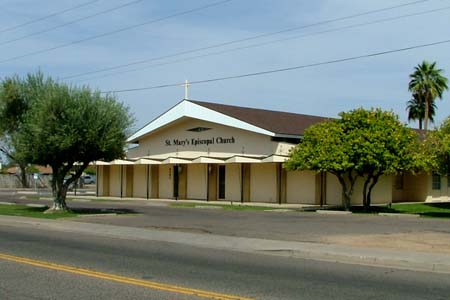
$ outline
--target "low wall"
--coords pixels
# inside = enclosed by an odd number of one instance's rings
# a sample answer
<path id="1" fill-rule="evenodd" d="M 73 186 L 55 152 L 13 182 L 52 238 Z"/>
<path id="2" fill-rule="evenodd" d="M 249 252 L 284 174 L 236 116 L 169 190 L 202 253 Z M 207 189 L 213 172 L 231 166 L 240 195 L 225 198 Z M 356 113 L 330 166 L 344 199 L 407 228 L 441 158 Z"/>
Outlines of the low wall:
<path id="1" fill-rule="evenodd" d="M 18 176 L 9 174 L 0 174 L 0 188 L 22 188 L 22 185 L 20 180 Z M 50 182 L 51 176 L 47 175 L 39 176 L 39 179 L 35 180 L 32 175 L 28 175 L 28 180 L 30 187 L 43 188 L 50 187 Z"/>

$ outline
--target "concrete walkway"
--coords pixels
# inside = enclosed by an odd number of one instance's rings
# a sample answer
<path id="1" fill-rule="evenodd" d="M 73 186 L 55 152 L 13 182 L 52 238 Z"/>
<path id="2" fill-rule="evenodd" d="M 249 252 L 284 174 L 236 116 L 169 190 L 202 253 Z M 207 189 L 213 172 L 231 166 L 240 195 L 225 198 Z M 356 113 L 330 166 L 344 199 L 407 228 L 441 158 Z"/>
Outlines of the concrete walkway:
<path id="1" fill-rule="evenodd" d="M 181 200 L 167 199 L 157 198 L 159 199 L 130 197 L 119 197 L 103 196 L 97 197 L 91 193 L 86 195 L 87 194 L 80 193 L 76 195 L 72 192 L 68 192 L 67 198 L 77 200 L 85 200 L 98 201 L 115 202 L 138 203 L 142 203 L 142 202 L 158 204 L 159 203 L 165 204 L 178 203 L 205 205 L 236 205 L 260 207 L 290 209 L 294 210 L 315 209 L 330 207 L 329 205 L 324 206 L 305 204 L 287 204 L 269 203 L 251 202 L 229 201 L 221 200 L 217 201 L 195 200 L 189 200 L 185 199 Z M 40 195 L 42 199 L 52 200 L 50 194 L 41 193 L 30 190 L 23 191 L 18 191 L 13 194 L 16 195 L 24 195 L 22 196 Z"/>
<path id="2" fill-rule="evenodd" d="M 427 253 L 411 251 L 407 252 L 376 248 L 353 247 L 344 245 L 332 244 L 272 240 L 255 238 L 234 237 L 210 234 L 189 233 L 111 225 L 86 223 L 63 220 L 51 220 L 6 216 L 0 216 L 0 225 L 30 228 L 40 228 L 44 230 L 84 234 L 106 237 L 135 240 L 155 241 L 185 244 L 198 247 L 222 250 L 234 251 L 310 259 L 365 265 L 433 272 L 450 273 L 450 255 L 439 253 Z"/>

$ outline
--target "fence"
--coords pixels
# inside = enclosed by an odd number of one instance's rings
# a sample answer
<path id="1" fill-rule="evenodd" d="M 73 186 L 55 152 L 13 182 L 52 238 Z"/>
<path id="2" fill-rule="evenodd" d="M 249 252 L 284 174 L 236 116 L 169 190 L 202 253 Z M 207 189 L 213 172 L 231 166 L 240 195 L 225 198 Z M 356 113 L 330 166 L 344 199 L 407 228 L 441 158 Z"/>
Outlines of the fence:
<path id="1" fill-rule="evenodd" d="M 22 188 L 22 185 L 20 180 L 18 176 L 9 174 L 0 174 L 0 188 Z M 47 175 L 41 175 L 36 179 L 31 175 L 27 175 L 27 177 L 29 184 L 31 188 L 46 188 L 50 187 L 50 184 L 51 176 Z"/>

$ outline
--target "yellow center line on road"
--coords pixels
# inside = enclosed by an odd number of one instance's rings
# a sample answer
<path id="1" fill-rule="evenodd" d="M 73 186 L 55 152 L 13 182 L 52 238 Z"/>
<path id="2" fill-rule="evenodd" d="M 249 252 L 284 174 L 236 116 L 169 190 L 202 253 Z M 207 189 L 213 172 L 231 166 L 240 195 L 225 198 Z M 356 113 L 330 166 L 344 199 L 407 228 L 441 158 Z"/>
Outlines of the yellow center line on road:
<path id="1" fill-rule="evenodd" d="M 250 298 L 238 296 L 218 293 L 202 290 L 176 286 L 174 285 L 159 283 L 151 281 L 115 275 L 114 274 L 104 273 L 86 269 L 79 268 L 42 261 L 0 253 L 0 259 L 28 265 L 75 274 L 90 277 L 128 284 L 147 288 L 159 290 L 181 294 L 219 300 L 254 300 Z"/>

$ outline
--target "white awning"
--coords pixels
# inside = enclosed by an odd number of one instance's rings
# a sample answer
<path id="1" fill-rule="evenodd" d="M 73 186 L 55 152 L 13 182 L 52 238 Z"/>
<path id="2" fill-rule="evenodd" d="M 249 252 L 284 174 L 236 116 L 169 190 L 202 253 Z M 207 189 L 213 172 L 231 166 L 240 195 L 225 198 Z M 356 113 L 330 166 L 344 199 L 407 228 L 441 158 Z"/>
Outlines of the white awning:
<path id="1" fill-rule="evenodd" d="M 266 163 L 274 162 L 275 163 L 281 163 L 285 162 L 288 158 L 287 156 L 275 155 L 271 155 L 261 160 L 261 162 Z"/>
<path id="2" fill-rule="evenodd" d="M 222 159 L 207 157 L 202 156 L 197 158 L 191 161 L 193 162 L 191 163 L 209 164 L 207 163 L 216 164 L 224 163 L 224 159 Z"/>
<path id="3" fill-rule="evenodd" d="M 257 158 L 242 156 L 235 156 L 230 158 L 226 160 L 225 159 L 225 163 L 260 163 L 261 161 L 261 159 Z"/>
<path id="4" fill-rule="evenodd" d="M 109 162 L 99 161 L 93 161 L 95 162 L 91 162 L 90 165 L 103 166 L 110 165 L 110 164 Z"/>
<path id="5" fill-rule="evenodd" d="M 193 162 L 190 160 L 178 158 L 170 157 L 161 162 L 161 164 L 190 164 Z"/>
<path id="6" fill-rule="evenodd" d="M 142 158 L 137 160 L 133 163 L 136 165 L 157 165 L 161 164 L 161 161 L 149 159 Z"/>
<path id="7" fill-rule="evenodd" d="M 116 159 L 118 160 L 115 160 L 111 162 L 110 161 L 110 165 L 133 165 L 134 163 L 134 162 L 126 160 Z"/>

